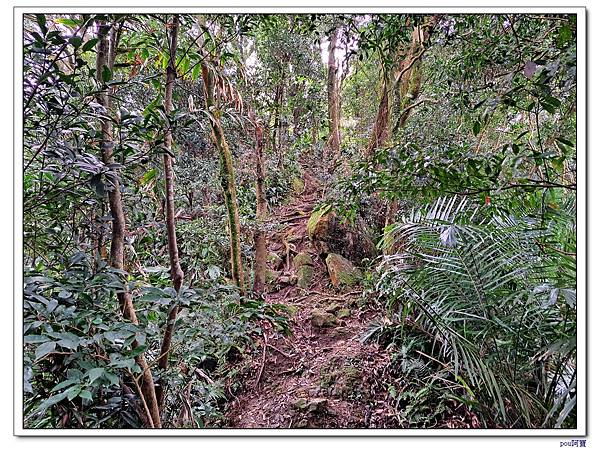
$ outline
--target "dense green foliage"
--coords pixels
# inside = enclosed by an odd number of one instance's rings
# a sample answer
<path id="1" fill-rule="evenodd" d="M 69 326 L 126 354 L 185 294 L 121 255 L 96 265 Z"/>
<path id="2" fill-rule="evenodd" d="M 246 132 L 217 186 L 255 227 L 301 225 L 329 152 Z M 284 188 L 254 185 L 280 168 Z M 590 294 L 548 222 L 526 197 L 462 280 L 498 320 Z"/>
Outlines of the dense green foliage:
<path id="1" fill-rule="evenodd" d="M 146 419 L 138 383 L 141 370 L 134 357 L 144 353 L 156 379 L 166 380 L 167 398 L 161 415 L 165 427 L 223 426 L 223 410 L 240 386 L 241 363 L 267 325 L 287 333 L 286 310 L 253 293 L 244 296 L 231 282 L 228 224 L 211 125 L 219 119 L 233 154 L 244 270 L 252 276 L 256 225 L 255 120 L 264 125 L 266 140 L 266 197 L 271 210 L 293 196 L 293 180 L 312 170 L 324 179 L 323 200 L 351 222 L 364 223 L 378 242 L 379 256 L 362 264 L 371 268 L 365 287 L 366 307 L 375 308 L 379 317 L 363 340 L 375 341 L 392 358 L 387 384 L 398 427 L 435 427 L 454 404 L 477 426 L 511 428 L 576 427 L 576 27 L 574 15 L 232 15 L 180 16 L 173 112 L 164 114 L 165 76 L 169 61 L 169 15 L 36 15 L 24 17 L 23 153 L 24 319 L 24 414 L 26 427 L 143 427 Z M 174 134 L 175 204 L 180 257 L 185 279 L 179 294 L 171 286 L 166 233 L 162 158 L 166 128 Z M 338 58 L 341 83 L 341 160 L 332 170 L 324 159 L 328 139 L 326 41 L 334 29 L 342 30 Z M 390 89 L 389 140 L 370 155 L 364 153 L 374 127 L 384 79 L 405 68 L 415 29 L 427 28 L 409 91 Z M 109 256 L 112 225 L 108 196 L 118 179 L 127 223 L 125 271 L 112 268 Z M 99 82 L 96 73 L 99 22 L 110 23 L 118 42 L 113 71 L 104 65 Z M 180 306 L 167 371 L 155 370 L 168 313 Z M 113 123 L 113 164 L 102 159 L 100 121 Z M 139 324 L 123 319 L 115 294 L 131 292 Z M 203 70 L 215 75 L 218 106 L 206 109 Z M 98 103 L 97 94 L 107 91 L 114 104 L 110 111 Z M 267 223 L 269 233 L 279 224 Z"/>

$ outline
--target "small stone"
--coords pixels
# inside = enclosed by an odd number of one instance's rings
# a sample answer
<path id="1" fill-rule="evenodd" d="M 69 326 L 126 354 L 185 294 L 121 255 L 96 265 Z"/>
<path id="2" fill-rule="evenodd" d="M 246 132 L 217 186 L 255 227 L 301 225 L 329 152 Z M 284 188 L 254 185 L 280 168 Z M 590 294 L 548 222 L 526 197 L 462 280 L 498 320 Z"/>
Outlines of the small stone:
<path id="1" fill-rule="evenodd" d="M 280 271 L 273 270 L 267 269 L 265 273 L 265 280 L 267 284 L 272 284 L 281 276 L 282 272 Z"/>
<path id="2" fill-rule="evenodd" d="M 308 289 L 312 283 L 312 279 L 314 272 L 313 266 L 305 265 L 300 267 L 297 271 L 297 286 L 303 289 Z"/>
<path id="3" fill-rule="evenodd" d="M 311 312 L 311 324 L 316 327 L 330 327 L 334 326 L 337 322 L 336 316 L 321 309 L 316 309 Z"/>
<path id="4" fill-rule="evenodd" d="M 276 270 L 280 269 L 281 265 L 282 265 L 283 261 L 282 257 L 275 252 L 269 252 L 268 257 L 267 255 L 267 260 L 270 266 L 275 270 Z"/>
<path id="5" fill-rule="evenodd" d="M 318 398 L 311 400 L 308 404 L 308 411 L 312 413 L 321 413 L 325 412 L 327 404 L 327 399 L 325 398 Z"/>
<path id="6" fill-rule="evenodd" d="M 363 275 L 361 271 L 352 264 L 349 260 L 338 254 L 330 253 L 325 260 L 332 284 L 335 288 L 344 287 L 351 287 L 361 283 Z"/>
<path id="7" fill-rule="evenodd" d="M 298 195 L 302 193 L 304 191 L 305 187 L 304 181 L 300 178 L 295 176 L 292 180 L 292 189 L 294 193 Z"/>
<path id="8" fill-rule="evenodd" d="M 339 310 L 336 315 L 339 319 L 350 317 L 351 313 L 350 309 L 346 308 L 343 308 Z"/>
<path id="9" fill-rule="evenodd" d="M 292 405 L 295 409 L 302 410 L 306 409 L 308 407 L 308 403 L 306 399 L 305 398 L 301 398 L 295 401 L 294 401 Z"/>
<path id="10" fill-rule="evenodd" d="M 286 306 L 286 307 L 290 316 L 292 317 L 296 315 L 298 313 L 299 309 L 298 305 L 292 304 L 290 304 Z"/>
<path id="11" fill-rule="evenodd" d="M 306 419 L 301 419 L 297 424 L 297 428 L 307 428 L 308 424 L 308 420 Z"/>
<path id="12" fill-rule="evenodd" d="M 283 284 L 291 285 L 295 285 L 297 283 L 298 279 L 298 277 L 297 276 L 292 274 L 293 275 L 284 275 L 279 278 L 279 281 Z"/>
<path id="13" fill-rule="evenodd" d="M 340 307 L 340 305 L 336 303 L 333 303 L 325 308 L 325 310 L 326 312 L 334 314 Z"/>
<path id="14" fill-rule="evenodd" d="M 293 268 L 298 269 L 303 266 L 313 266 L 313 258 L 307 253 L 301 252 L 296 255 L 293 259 Z"/>

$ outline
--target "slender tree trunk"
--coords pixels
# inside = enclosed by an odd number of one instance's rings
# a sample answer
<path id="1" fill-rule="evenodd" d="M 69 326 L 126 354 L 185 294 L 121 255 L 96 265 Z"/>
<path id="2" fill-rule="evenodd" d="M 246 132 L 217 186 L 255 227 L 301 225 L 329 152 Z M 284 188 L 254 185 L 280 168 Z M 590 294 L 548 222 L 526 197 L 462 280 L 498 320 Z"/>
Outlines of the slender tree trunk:
<path id="1" fill-rule="evenodd" d="M 277 155 L 277 165 L 280 170 L 283 166 L 282 141 L 281 111 L 283 107 L 284 91 L 283 81 L 276 86 L 275 97 L 275 105 L 274 120 L 272 144 L 274 153 Z"/>
<path id="2" fill-rule="evenodd" d="M 210 121 L 211 127 L 211 137 L 215 146 L 219 152 L 221 172 L 220 177 L 228 215 L 230 239 L 230 255 L 233 281 L 244 295 L 245 289 L 244 275 L 241 255 L 240 224 L 235 183 L 235 174 L 233 164 L 233 157 L 224 135 L 221 125 L 220 118 L 220 111 L 216 108 L 215 93 L 215 85 L 214 76 L 207 65 L 203 63 L 202 68 L 202 75 L 204 83 L 204 91 L 207 110 L 212 112 L 212 116 Z"/>
<path id="3" fill-rule="evenodd" d="M 389 77 L 387 73 L 384 73 L 382 83 L 382 91 L 377 114 L 370 140 L 365 150 L 365 157 L 368 158 L 372 156 L 378 148 L 383 147 L 387 142 L 389 138 L 390 105 L 389 94 Z"/>
<path id="4" fill-rule="evenodd" d="M 329 44 L 328 53 L 328 78 L 327 82 L 328 98 L 328 112 L 329 130 L 330 134 L 326 146 L 326 155 L 324 155 L 325 162 L 330 164 L 330 167 L 334 167 L 337 160 L 340 154 L 340 144 L 341 140 L 340 127 L 341 114 L 340 113 L 340 100 L 338 70 L 337 62 L 335 56 L 335 50 L 337 46 L 339 30 L 337 28 L 332 34 Z"/>
<path id="5" fill-rule="evenodd" d="M 411 110 L 407 108 L 417 100 L 420 93 L 422 72 L 420 59 L 424 46 L 424 41 L 427 36 L 428 25 L 424 26 L 415 26 L 413 30 L 411 45 L 395 76 L 397 85 L 396 96 L 397 94 L 396 108 L 397 120 L 393 130 L 397 134 L 399 130 L 403 129 L 409 117 Z M 394 199 L 387 205 L 385 225 L 389 225 L 395 222 L 398 209 L 398 199 Z M 387 248 L 384 252 L 389 253 L 396 251 L 394 248 Z"/>
<path id="6" fill-rule="evenodd" d="M 126 223 L 122 200 L 119 180 L 115 178 L 112 190 L 108 192 L 110 212 L 112 217 L 112 230 L 110 256 L 110 263 L 113 268 L 124 271 L 124 241 L 126 233 Z M 107 37 L 109 33 L 113 39 L 117 39 L 112 26 L 104 23 L 99 23 L 96 71 L 97 80 L 100 85 L 104 85 L 103 74 L 105 68 L 112 70 L 116 52 L 117 42 L 109 42 Z M 153 377 L 143 354 L 139 354 L 135 359 L 142 370 L 142 378 L 143 382 L 141 388 L 143 399 L 150 412 L 153 428 L 161 428 L 160 412 L 157 401 Z M 101 132 L 102 136 L 101 147 L 103 163 L 108 164 L 114 164 L 113 147 L 112 124 L 110 120 L 101 119 Z M 119 303 L 123 316 L 134 324 L 138 324 L 136 313 L 134 308 L 131 294 L 125 281 L 123 292 L 117 294 Z M 111 110 L 111 100 L 106 86 L 97 95 L 97 100 L 106 110 L 108 115 Z M 138 347 L 138 343 L 134 340 L 133 347 Z"/>
<path id="7" fill-rule="evenodd" d="M 184 274 L 180 265 L 176 233 L 174 197 L 174 174 L 172 164 L 172 132 L 170 124 L 165 132 L 165 151 L 163 159 L 164 163 L 166 198 L 166 221 L 169 255 L 171 267 L 171 278 L 175 290 L 179 293 L 183 280 Z M 170 28 L 169 45 L 170 56 L 166 74 L 166 83 L 164 103 L 164 109 L 167 117 L 173 109 L 172 101 L 174 81 L 176 77 L 176 55 L 179 24 L 178 18 L 175 14 L 172 21 L 168 26 Z M 168 368 L 168 360 L 174 328 L 180 306 L 176 303 L 170 308 L 164 334 L 158 366 L 163 371 Z M 165 399 L 165 387 L 163 379 L 157 389 L 157 394 L 159 405 L 162 409 Z"/>
<path id="8" fill-rule="evenodd" d="M 264 160 L 264 147 L 263 128 L 257 120 L 255 127 L 256 147 L 256 216 L 257 228 L 255 234 L 255 266 L 254 273 L 255 275 L 253 288 L 254 292 L 260 294 L 264 292 L 266 271 L 266 260 L 267 256 L 266 243 L 266 232 L 264 228 L 267 217 L 267 201 L 265 191 L 265 186 L 266 170 Z"/>

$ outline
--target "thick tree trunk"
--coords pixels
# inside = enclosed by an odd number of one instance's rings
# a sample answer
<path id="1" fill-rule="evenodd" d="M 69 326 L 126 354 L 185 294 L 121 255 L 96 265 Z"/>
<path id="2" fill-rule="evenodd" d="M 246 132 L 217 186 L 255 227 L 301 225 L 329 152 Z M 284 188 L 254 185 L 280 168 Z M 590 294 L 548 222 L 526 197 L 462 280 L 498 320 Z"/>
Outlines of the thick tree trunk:
<path id="1" fill-rule="evenodd" d="M 264 139 L 262 126 L 257 121 L 255 125 L 256 155 L 256 224 L 257 228 L 255 234 L 255 256 L 254 279 L 253 289 L 255 293 L 260 294 L 264 292 L 266 271 L 266 258 L 267 258 L 265 225 L 267 217 L 267 202 L 265 190 L 266 169 L 264 159 Z"/>
<path id="2" fill-rule="evenodd" d="M 108 192 L 110 212 L 112 217 L 112 229 L 110 259 L 110 263 L 113 268 L 124 271 L 124 241 L 126 233 L 126 223 L 119 181 L 115 178 L 112 190 Z M 96 71 L 96 76 L 99 84 L 104 85 L 102 75 L 105 67 L 112 70 L 117 46 L 117 42 L 109 42 L 107 36 L 110 32 L 112 39 L 117 39 L 112 26 L 100 22 L 99 26 Z M 151 416 L 152 425 L 155 429 L 161 427 L 160 413 L 157 401 L 153 377 L 143 353 L 134 358 L 142 370 L 142 378 L 143 382 L 141 388 L 143 399 L 147 406 Z M 101 149 L 103 162 L 108 165 L 114 163 L 113 150 L 112 124 L 110 120 L 101 119 Z M 136 313 L 133 305 L 132 298 L 125 280 L 123 292 L 117 294 L 121 311 L 124 317 L 133 323 L 138 324 Z M 97 102 L 104 107 L 109 115 L 111 109 L 111 100 L 108 94 L 108 88 L 104 87 L 97 95 Z M 137 347 L 138 343 L 134 341 L 133 348 Z"/>
<path id="3" fill-rule="evenodd" d="M 211 127 L 211 137 L 213 142 L 219 153 L 221 172 L 220 177 L 228 215 L 230 239 L 230 255 L 233 281 L 244 295 L 245 288 L 241 251 L 239 209 L 238 209 L 232 153 L 227 143 L 221 126 L 220 117 L 220 112 L 216 109 L 215 94 L 214 76 L 207 65 L 203 63 L 202 68 L 202 75 L 204 83 L 204 91 L 207 110 L 212 112 L 212 116 L 210 121 Z"/>
<path id="4" fill-rule="evenodd" d="M 328 78 L 327 82 L 328 98 L 328 105 L 329 137 L 326 146 L 326 155 L 324 155 L 325 163 L 330 163 L 331 167 L 335 167 L 335 161 L 339 158 L 341 141 L 340 124 L 341 117 L 340 110 L 340 95 L 339 91 L 340 87 L 339 82 L 337 62 L 335 56 L 335 50 L 337 45 L 339 29 L 336 29 L 332 34 L 329 44 L 328 53 Z"/>
<path id="5" fill-rule="evenodd" d="M 163 158 L 164 164 L 166 199 L 166 221 L 169 255 L 171 267 L 171 277 L 174 289 L 179 292 L 182 284 L 184 275 L 180 265 L 176 233 L 175 220 L 174 191 L 174 176 L 172 164 L 172 132 L 169 125 L 165 133 L 165 153 Z M 170 58 L 166 74 L 166 82 L 164 104 L 164 109 L 167 117 L 173 109 L 172 101 L 174 80 L 176 76 L 176 61 L 177 39 L 179 24 L 178 17 L 174 16 L 172 21 L 169 25 L 170 30 L 169 43 Z M 173 332 L 179 309 L 178 305 L 174 304 L 170 308 L 162 344 L 158 366 L 163 371 L 168 368 L 168 359 L 172 341 Z M 165 386 L 162 380 L 156 392 L 160 408 L 164 405 L 165 395 Z"/>

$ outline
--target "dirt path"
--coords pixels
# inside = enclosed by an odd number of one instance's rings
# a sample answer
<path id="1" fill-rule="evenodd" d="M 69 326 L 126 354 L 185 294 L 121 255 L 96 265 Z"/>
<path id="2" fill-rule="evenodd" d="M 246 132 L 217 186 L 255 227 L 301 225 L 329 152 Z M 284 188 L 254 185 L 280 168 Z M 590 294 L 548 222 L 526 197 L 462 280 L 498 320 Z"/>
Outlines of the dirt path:
<path id="1" fill-rule="evenodd" d="M 317 254 L 307 237 L 307 221 L 314 206 L 320 199 L 320 185 L 316 179 L 305 175 L 303 192 L 276 211 L 272 222 L 282 223 L 282 228 L 268 238 L 269 251 L 284 255 L 281 273 L 272 292 L 267 295 L 267 302 L 284 304 L 294 311 L 290 320 L 292 335 L 287 337 L 273 330 L 267 331 L 247 373 L 243 388 L 226 413 L 228 426 L 235 428 L 297 428 L 308 427 L 331 428 L 358 428 L 387 426 L 390 415 L 381 384 L 377 382 L 388 362 L 384 353 L 375 346 L 362 344 L 360 339 L 373 319 L 375 313 L 359 307 L 359 301 L 362 293 L 360 289 L 337 293 L 331 286 L 325 263 Z M 308 253 L 312 258 L 314 270 L 311 284 L 306 290 L 287 281 L 294 276 L 293 256 L 301 252 Z M 325 327 L 314 326 L 310 316 L 316 308 L 336 315 L 335 324 Z"/>

